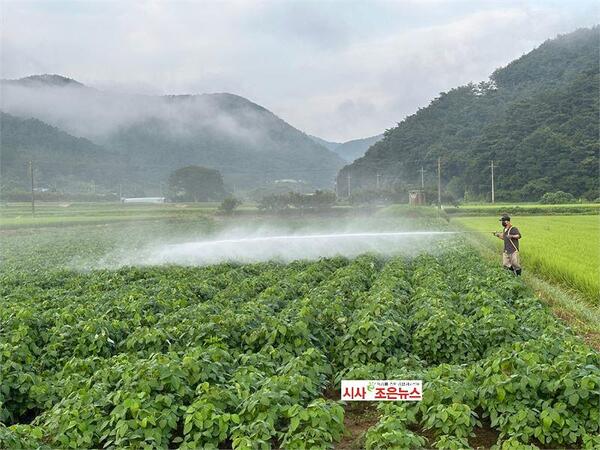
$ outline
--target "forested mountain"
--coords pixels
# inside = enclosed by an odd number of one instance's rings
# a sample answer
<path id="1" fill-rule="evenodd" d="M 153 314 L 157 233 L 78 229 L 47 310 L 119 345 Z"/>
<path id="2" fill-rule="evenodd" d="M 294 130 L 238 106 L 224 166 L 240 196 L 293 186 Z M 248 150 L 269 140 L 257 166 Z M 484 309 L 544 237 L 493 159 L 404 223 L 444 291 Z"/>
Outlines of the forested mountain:
<path id="1" fill-rule="evenodd" d="M 337 147 L 338 147 L 343 144 L 342 143 L 336 142 L 327 141 L 327 140 L 312 135 L 308 135 L 309 137 L 319 144 L 329 149 L 330 150 L 335 152 Z"/>
<path id="2" fill-rule="evenodd" d="M 352 140 L 341 143 L 327 141 L 318 137 L 309 135 L 309 137 L 330 150 L 336 153 L 347 162 L 351 162 L 356 159 L 363 156 L 371 145 L 383 138 L 383 135 L 379 135 L 365 138 Z"/>
<path id="3" fill-rule="evenodd" d="M 0 132 L 1 140 L 0 163 L 0 176 L 4 189 L 22 188 L 30 183 L 29 162 L 33 162 L 36 185 L 51 188 L 63 186 L 70 190 L 85 190 L 83 184 L 97 183 L 101 185 L 118 184 L 120 178 L 125 175 L 118 156 L 84 138 L 78 138 L 36 119 L 23 119 L 0 112 Z"/>
<path id="4" fill-rule="evenodd" d="M 351 178 L 351 190 L 375 188 L 378 173 L 383 186 L 401 191 L 420 185 L 420 168 L 424 168 L 426 188 L 433 188 L 437 182 L 437 157 L 441 158 L 441 176 L 444 193 L 457 198 L 481 199 L 489 198 L 491 188 L 490 161 L 495 161 L 496 200 L 537 200 L 544 192 L 561 190 L 591 199 L 599 198 L 599 144 L 598 135 L 600 26 L 592 29 L 581 29 L 545 42 L 536 49 L 493 73 L 487 82 L 458 87 L 442 94 L 425 107 L 400 122 L 397 127 L 386 131 L 383 139 L 372 146 L 364 156 L 341 170 L 338 176 L 339 192 L 347 192 L 347 179 Z"/>
<path id="5" fill-rule="evenodd" d="M 339 145 L 334 151 L 341 157 L 347 161 L 351 162 L 358 158 L 362 157 L 371 146 L 383 138 L 383 135 L 374 136 L 361 139 L 357 139 L 345 142 Z"/>
<path id="6" fill-rule="evenodd" d="M 101 177 L 96 183 L 110 183 L 113 191 L 116 177 L 118 183 L 133 189 L 156 193 L 171 171 L 186 165 L 199 165 L 219 170 L 230 187 L 243 188 L 257 187 L 278 179 L 300 179 L 316 187 L 330 187 L 343 160 L 264 108 L 241 97 L 227 93 L 194 95 L 160 96 L 126 95 L 100 91 L 58 75 L 44 75 L 2 82 L 3 99 L 2 110 L 18 118 L 36 118 L 73 136 L 81 137 L 82 150 L 77 156 L 80 169 L 85 167 L 87 173 L 95 172 L 93 165 L 104 167 L 111 176 Z M 60 173 L 60 165 L 54 161 L 61 160 L 66 151 L 55 144 L 55 139 L 36 141 L 36 132 L 30 137 L 11 129 L 18 124 L 15 120 L 3 120 L 4 133 L 13 136 L 10 144 L 13 149 L 33 146 L 39 154 L 40 170 L 57 178 L 49 177 L 49 182 L 60 185 L 60 178 L 85 172 L 81 170 L 72 174 L 67 163 L 64 173 Z M 5 173 L 13 179 L 24 179 L 8 165 Z M 52 161 L 52 166 L 44 167 L 42 161 Z M 70 143 L 67 151 L 77 151 Z M 87 151 L 95 143 L 94 152 Z M 104 156 L 98 160 L 96 153 Z"/>

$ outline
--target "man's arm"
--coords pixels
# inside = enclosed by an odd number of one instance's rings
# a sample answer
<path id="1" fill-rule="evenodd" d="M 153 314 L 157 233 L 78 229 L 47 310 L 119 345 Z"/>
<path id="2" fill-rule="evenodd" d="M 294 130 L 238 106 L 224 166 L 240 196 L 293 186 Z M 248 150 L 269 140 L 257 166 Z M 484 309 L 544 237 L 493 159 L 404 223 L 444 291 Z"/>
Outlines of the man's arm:
<path id="1" fill-rule="evenodd" d="M 509 233 L 509 238 L 512 239 L 517 239 L 517 240 L 521 238 L 521 235 L 518 229 L 516 228 L 511 229 L 512 233 Z"/>

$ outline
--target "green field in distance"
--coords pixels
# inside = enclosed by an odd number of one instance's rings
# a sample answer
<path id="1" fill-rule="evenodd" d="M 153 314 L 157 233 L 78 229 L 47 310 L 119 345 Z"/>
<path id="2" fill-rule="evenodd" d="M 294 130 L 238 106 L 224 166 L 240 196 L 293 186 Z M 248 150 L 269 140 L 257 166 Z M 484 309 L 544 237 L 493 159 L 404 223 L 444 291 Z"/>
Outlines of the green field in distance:
<path id="1" fill-rule="evenodd" d="M 520 249 L 525 270 L 531 270 L 547 278 L 578 290 L 594 303 L 598 304 L 600 297 L 600 215 L 565 215 L 563 216 L 532 216 L 514 217 L 511 223 L 519 228 L 523 236 Z M 497 246 L 499 258 L 503 242 L 491 235 L 491 231 L 501 229 L 496 217 L 459 217 L 451 220 L 475 231 L 490 231 L 489 240 Z"/>

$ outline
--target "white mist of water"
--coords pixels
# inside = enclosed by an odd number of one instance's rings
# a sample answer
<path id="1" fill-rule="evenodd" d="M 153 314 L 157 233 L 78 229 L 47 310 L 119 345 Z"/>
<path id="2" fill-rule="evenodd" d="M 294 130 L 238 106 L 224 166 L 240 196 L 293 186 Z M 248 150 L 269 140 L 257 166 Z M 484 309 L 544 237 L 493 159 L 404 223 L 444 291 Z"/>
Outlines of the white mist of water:
<path id="1" fill-rule="evenodd" d="M 340 255 L 348 257 L 354 257 L 365 252 L 375 252 L 382 255 L 409 254 L 419 253 L 441 239 L 447 238 L 456 233 L 445 231 L 409 231 L 405 232 L 366 232 L 303 234 L 239 236 L 218 237 L 214 239 L 170 244 L 160 244 L 121 258 L 117 265 L 162 265 L 166 264 L 187 265 L 209 265 L 228 261 L 243 262 L 253 262 L 273 260 L 282 261 L 290 261 L 300 259 L 315 259 Z"/>

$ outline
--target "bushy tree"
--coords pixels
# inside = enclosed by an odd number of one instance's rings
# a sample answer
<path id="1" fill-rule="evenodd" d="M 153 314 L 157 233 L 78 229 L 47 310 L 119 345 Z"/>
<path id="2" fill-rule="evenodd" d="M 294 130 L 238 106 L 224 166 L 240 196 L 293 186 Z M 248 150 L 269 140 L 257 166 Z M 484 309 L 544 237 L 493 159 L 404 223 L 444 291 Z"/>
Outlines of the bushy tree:
<path id="1" fill-rule="evenodd" d="M 313 208 L 322 209 L 332 207 L 336 200 L 335 193 L 320 190 L 316 190 L 313 194 L 308 194 L 292 193 L 288 194 L 289 203 L 292 207 L 300 209 Z"/>
<path id="2" fill-rule="evenodd" d="M 318 190 L 310 194 L 303 194 L 296 192 L 291 192 L 284 194 L 276 194 L 264 196 L 259 202 L 258 207 L 262 210 L 283 210 L 292 208 L 295 209 L 326 209 L 331 207 L 335 204 L 336 198 L 335 193 L 326 191 Z"/>
<path id="3" fill-rule="evenodd" d="M 261 210 L 284 210 L 290 207 L 288 199 L 289 199 L 288 194 L 270 194 L 262 197 L 258 203 L 258 208 Z"/>
<path id="4" fill-rule="evenodd" d="M 242 203 L 241 201 L 236 198 L 232 197 L 228 197 L 224 199 L 223 200 L 219 208 L 219 211 L 226 213 L 230 213 Z"/>
<path id="5" fill-rule="evenodd" d="M 540 203 L 545 204 L 560 204 L 571 203 L 575 202 L 575 198 L 572 194 L 561 191 L 554 192 L 548 192 L 543 195 L 540 200 Z"/>
<path id="6" fill-rule="evenodd" d="M 386 204 L 395 202 L 398 203 L 403 202 L 405 195 L 402 195 L 390 190 L 379 190 L 361 189 L 353 192 L 348 201 L 353 205 L 364 205 L 381 203 Z"/>
<path id="7" fill-rule="evenodd" d="M 227 195 L 221 174 L 218 170 L 193 165 L 174 170 L 169 177 L 169 186 L 170 198 L 174 201 L 194 202 L 205 201 L 218 201 L 223 199 Z"/>
<path id="8" fill-rule="evenodd" d="M 552 186 L 551 182 L 549 177 L 543 177 L 541 178 L 533 179 L 526 183 L 521 190 L 520 194 L 521 198 L 528 200 L 535 200 L 540 199 L 543 195 L 551 190 Z"/>

